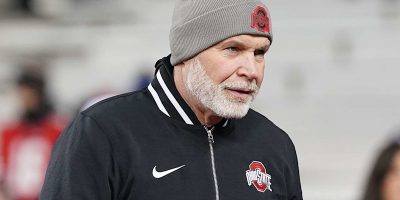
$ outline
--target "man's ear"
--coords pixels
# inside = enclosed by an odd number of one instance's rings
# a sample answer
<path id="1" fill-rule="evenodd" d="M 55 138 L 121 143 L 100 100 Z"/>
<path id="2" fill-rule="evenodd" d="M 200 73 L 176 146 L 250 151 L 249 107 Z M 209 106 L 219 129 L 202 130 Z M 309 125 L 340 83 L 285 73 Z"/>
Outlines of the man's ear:
<path id="1" fill-rule="evenodd" d="M 193 57 L 191 58 L 186 60 L 181 62 L 182 63 L 180 63 L 175 66 L 178 66 L 183 67 L 188 66 L 192 64 L 193 61 L 194 63 L 194 59 L 197 57 Z"/>
<path id="2" fill-rule="evenodd" d="M 179 67 L 177 68 L 181 68 L 186 64 L 183 62 L 180 63 L 175 65 L 174 68 Z M 186 62 L 186 61 L 185 60 L 185 62 Z"/>

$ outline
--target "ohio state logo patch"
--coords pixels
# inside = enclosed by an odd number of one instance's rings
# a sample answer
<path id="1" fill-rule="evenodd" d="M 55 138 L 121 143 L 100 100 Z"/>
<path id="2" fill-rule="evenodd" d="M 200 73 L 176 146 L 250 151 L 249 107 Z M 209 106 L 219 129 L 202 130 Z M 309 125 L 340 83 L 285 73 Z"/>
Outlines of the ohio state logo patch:
<path id="1" fill-rule="evenodd" d="M 263 7 L 262 6 L 258 6 L 253 12 L 251 18 L 251 28 L 256 28 L 258 31 L 263 32 L 270 32 L 270 21 L 267 10 Z"/>
<path id="2" fill-rule="evenodd" d="M 265 167 L 261 162 L 257 161 L 253 161 L 249 166 L 249 170 L 246 171 L 246 174 L 247 182 L 249 186 L 253 185 L 259 192 L 265 192 L 267 189 L 272 192 L 271 183 L 271 175 L 268 174 Z"/>

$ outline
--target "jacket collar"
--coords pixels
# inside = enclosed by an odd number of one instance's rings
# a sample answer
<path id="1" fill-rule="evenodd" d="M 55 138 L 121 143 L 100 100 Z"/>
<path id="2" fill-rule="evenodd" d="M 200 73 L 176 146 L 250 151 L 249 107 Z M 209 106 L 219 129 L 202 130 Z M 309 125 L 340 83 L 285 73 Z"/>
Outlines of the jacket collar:
<path id="1" fill-rule="evenodd" d="M 155 72 L 155 76 L 151 83 L 149 84 L 148 89 L 156 104 L 162 113 L 177 120 L 182 121 L 187 124 L 192 125 L 202 125 L 194 113 L 188 105 L 181 96 L 178 91 L 175 85 L 173 77 L 173 67 L 170 62 L 170 55 L 159 60 L 155 65 L 156 70 Z M 221 121 L 217 126 L 226 127 L 231 120 L 226 119 Z"/>

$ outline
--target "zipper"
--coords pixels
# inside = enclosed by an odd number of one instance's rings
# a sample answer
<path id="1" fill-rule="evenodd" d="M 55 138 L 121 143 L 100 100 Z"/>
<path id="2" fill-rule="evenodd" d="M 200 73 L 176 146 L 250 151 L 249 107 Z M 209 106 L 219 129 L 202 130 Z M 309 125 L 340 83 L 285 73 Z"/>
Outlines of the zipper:
<path id="1" fill-rule="evenodd" d="M 215 189 L 216 200 L 219 200 L 219 191 L 217 178 L 216 173 L 215 161 L 214 154 L 213 143 L 214 145 L 214 139 L 212 131 L 213 131 L 215 127 L 213 125 L 213 127 L 209 129 L 205 126 L 204 127 L 207 133 L 208 137 L 209 146 L 210 150 L 210 155 L 212 168 L 213 176 L 214 183 Z"/>

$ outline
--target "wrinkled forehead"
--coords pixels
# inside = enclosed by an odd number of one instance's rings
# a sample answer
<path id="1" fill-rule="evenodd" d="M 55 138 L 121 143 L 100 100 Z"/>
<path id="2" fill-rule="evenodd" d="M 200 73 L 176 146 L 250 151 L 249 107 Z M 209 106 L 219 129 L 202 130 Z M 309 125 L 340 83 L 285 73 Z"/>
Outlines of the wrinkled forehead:
<path id="1" fill-rule="evenodd" d="M 247 35 L 237 35 L 239 36 L 234 36 L 226 39 L 214 45 L 213 47 L 216 47 L 230 45 L 237 45 L 248 48 L 263 49 L 268 49 L 271 43 L 268 37 L 261 36 Z"/>

